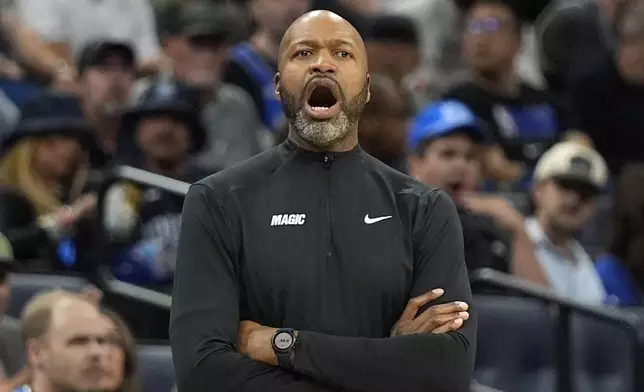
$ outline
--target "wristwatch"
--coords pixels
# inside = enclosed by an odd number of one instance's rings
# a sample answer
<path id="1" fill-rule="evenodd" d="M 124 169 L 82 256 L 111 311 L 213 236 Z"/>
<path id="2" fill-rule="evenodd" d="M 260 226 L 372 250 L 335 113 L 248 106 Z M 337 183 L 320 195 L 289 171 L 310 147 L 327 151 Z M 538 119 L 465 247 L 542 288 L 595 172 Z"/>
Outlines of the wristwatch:
<path id="1" fill-rule="evenodd" d="M 293 365 L 291 360 L 297 337 L 294 329 L 278 329 L 272 339 L 272 347 L 277 359 L 279 366 L 288 369 L 292 369 Z"/>

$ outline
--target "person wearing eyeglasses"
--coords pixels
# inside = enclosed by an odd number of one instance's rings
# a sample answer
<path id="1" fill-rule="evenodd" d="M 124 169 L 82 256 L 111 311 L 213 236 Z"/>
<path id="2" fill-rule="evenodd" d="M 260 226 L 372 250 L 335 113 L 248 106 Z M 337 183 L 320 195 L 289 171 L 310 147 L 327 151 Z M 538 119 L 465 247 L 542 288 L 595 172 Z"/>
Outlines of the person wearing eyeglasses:
<path id="1" fill-rule="evenodd" d="M 530 184 L 531 172 L 538 158 L 555 143 L 563 139 L 567 130 L 576 128 L 574 119 L 562 104 L 554 99 L 548 92 L 532 87 L 516 74 L 514 65 L 522 46 L 522 22 L 516 11 L 502 0 L 482 0 L 473 4 L 467 14 L 462 39 L 463 56 L 470 70 L 471 79 L 447 92 L 444 97 L 461 101 L 490 127 L 493 144 L 485 150 L 483 162 L 483 173 L 491 179 L 493 189 L 512 190 L 526 190 Z"/>

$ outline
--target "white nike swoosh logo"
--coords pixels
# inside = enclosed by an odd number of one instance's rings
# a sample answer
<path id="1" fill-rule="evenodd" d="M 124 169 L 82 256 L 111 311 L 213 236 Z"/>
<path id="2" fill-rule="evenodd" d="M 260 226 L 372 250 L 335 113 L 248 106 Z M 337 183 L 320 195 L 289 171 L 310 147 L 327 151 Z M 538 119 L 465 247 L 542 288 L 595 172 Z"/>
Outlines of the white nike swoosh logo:
<path id="1" fill-rule="evenodd" d="M 392 218 L 392 216 L 384 216 L 380 217 L 372 218 L 369 217 L 369 214 L 366 214 L 364 218 L 364 222 L 367 224 L 372 224 L 388 219 Z"/>

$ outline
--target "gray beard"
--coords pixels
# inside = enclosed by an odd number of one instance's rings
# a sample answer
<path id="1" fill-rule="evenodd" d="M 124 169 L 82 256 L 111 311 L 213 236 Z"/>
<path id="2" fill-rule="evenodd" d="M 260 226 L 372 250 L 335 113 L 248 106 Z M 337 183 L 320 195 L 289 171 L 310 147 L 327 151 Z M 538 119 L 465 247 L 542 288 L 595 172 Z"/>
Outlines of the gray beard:
<path id="1" fill-rule="evenodd" d="M 298 110 L 294 121 L 293 126 L 298 136 L 312 145 L 318 147 L 323 148 L 328 147 L 345 139 L 350 132 L 352 124 L 347 115 L 341 110 L 335 119 L 320 122 L 309 119 L 302 110 Z"/>

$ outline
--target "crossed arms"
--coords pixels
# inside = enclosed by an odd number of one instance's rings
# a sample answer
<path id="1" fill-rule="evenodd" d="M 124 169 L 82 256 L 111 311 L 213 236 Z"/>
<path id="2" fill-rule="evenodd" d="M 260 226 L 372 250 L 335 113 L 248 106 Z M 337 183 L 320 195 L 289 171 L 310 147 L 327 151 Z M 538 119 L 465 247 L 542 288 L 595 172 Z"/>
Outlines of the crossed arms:
<path id="1" fill-rule="evenodd" d="M 235 247 L 232 243 L 230 221 L 209 187 L 199 184 L 192 186 L 185 201 L 181 237 L 175 277 L 170 334 L 176 373 L 180 390 L 194 392 L 218 391 L 271 392 L 353 391 L 376 392 L 459 392 L 468 390 L 473 368 L 476 339 L 476 324 L 473 318 L 447 333 L 403 333 L 413 320 L 396 326 L 395 336 L 378 339 L 334 336 L 310 331 L 299 331 L 292 371 L 274 366 L 268 353 L 264 362 L 239 353 L 237 342 L 240 323 L 238 286 L 234 262 Z M 464 260 L 462 234 L 455 207 L 442 192 L 426 208 L 417 224 L 415 279 L 411 292 L 411 296 L 418 296 L 438 287 L 445 289 L 440 302 L 472 301 Z M 273 331 L 266 331 L 258 344 L 265 346 Z M 429 304 L 420 307 L 420 316 Z"/>

